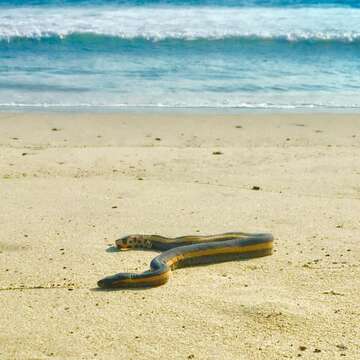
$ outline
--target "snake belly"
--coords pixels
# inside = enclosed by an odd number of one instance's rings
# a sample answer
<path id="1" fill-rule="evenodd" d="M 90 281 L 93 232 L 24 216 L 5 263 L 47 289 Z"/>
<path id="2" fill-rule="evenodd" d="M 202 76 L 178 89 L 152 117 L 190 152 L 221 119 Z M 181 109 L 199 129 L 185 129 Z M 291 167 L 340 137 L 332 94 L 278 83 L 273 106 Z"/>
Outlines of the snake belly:
<path id="1" fill-rule="evenodd" d="M 149 287 L 158 286 L 166 283 L 171 275 L 171 270 L 181 267 L 221 262 L 265 256 L 272 254 L 273 242 L 273 236 L 270 234 L 252 234 L 236 232 L 207 236 L 186 236 L 175 238 L 168 238 L 156 235 L 131 235 L 115 241 L 119 249 L 140 248 L 152 248 L 165 251 L 153 259 L 150 264 L 150 270 L 144 272 L 139 274 L 135 273 L 120 273 L 106 277 L 98 281 L 98 286 L 102 288 L 118 288 Z"/>

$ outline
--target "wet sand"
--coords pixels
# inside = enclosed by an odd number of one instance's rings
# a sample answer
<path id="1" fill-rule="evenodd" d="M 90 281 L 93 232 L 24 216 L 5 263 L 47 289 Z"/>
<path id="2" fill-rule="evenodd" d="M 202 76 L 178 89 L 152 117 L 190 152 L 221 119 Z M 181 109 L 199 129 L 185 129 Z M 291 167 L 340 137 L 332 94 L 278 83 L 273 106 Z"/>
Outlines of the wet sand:
<path id="1" fill-rule="evenodd" d="M 0 113 L 0 359 L 275 359 L 292 358 L 315 359 L 358 359 L 360 350 L 360 114 L 179 114 L 173 113 L 125 114 Z M 96 280 L 119 271 L 145 271 L 156 253 L 149 251 L 115 252 L 111 246 L 118 237 L 132 233 L 154 233 L 169 236 L 221 233 L 226 231 L 271 232 L 275 238 L 275 253 L 269 257 L 176 270 L 168 283 L 161 287 L 144 290 L 98 291 Z"/>

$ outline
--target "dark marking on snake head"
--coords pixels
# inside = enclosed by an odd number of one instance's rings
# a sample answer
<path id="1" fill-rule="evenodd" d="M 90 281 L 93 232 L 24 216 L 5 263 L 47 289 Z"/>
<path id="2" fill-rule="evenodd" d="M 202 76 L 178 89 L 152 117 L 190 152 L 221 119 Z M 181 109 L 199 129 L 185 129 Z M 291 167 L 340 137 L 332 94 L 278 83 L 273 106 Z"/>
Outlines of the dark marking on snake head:
<path id="1" fill-rule="evenodd" d="M 124 237 L 117 240 L 116 241 L 116 245 L 120 248 L 124 249 L 129 248 L 135 248 L 143 246 L 144 238 L 142 235 L 135 234 L 137 235 L 129 235 Z"/>

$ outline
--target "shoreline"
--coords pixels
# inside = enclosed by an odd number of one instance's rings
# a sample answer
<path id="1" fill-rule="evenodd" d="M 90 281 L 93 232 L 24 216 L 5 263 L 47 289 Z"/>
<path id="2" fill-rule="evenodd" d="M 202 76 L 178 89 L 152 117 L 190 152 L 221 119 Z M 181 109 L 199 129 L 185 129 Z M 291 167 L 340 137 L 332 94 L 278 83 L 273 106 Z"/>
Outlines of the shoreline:
<path id="1" fill-rule="evenodd" d="M 0 112 L 0 309 L 0 358 L 7 360 L 30 358 L 75 359 L 128 359 L 182 359 L 237 359 L 274 360 L 290 358 L 319 359 L 355 359 L 360 351 L 358 297 L 360 289 L 360 170 L 360 114 L 315 113 L 227 114 L 163 113 L 115 113 Z M 151 251 L 112 252 L 115 239 L 131 233 L 158 234 L 168 236 L 223 233 L 227 231 L 270 232 L 275 236 L 274 255 L 262 258 L 174 270 L 167 285 L 145 290 L 100 291 L 95 287 L 99 278 L 122 271 L 145 272 L 156 253 Z"/>
<path id="2" fill-rule="evenodd" d="M 267 115 L 276 114 L 304 114 L 308 115 L 315 114 L 360 114 L 360 107 L 320 107 L 316 108 L 312 107 L 283 107 L 285 108 L 277 107 L 206 107 L 188 107 L 154 106 L 143 107 L 139 106 L 63 106 L 57 106 L 0 106 L 0 114 L 13 113 L 44 113 L 67 114 L 71 113 L 80 114 L 93 113 L 118 114 L 131 114 L 136 113 L 145 115 L 149 113 L 185 114 L 215 114 L 220 115 L 235 114 L 263 114 Z"/>

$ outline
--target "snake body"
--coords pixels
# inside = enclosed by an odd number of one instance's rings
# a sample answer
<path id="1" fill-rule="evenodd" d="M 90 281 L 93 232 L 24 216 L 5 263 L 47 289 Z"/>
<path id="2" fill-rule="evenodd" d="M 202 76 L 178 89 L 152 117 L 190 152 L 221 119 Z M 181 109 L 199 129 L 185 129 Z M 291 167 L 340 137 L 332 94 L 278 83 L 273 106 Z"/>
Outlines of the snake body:
<path id="1" fill-rule="evenodd" d="M 264 256 L 272 254 L 273 236 L 270 234 L 251 234 L 239 232 L 231 232 L 222 234 L 206 236 L 197 236 L 193 235 L 174 238 L 169 238 L 156 235 L 130 235 L 116 240 L 117 247 L 121 250 L 125 250 L 133 248 L 150 248 L 165 251 L 157 256 L 151 261 L 149 270 L 139 274 L 131 273 L 120 273 L 106 277 L 98 281 L 98 286 L 102 288 L 112 288 L 149 287 L 162 285 L 168 281 L 172 269 L 188 266 L 220 262 Z"/>

